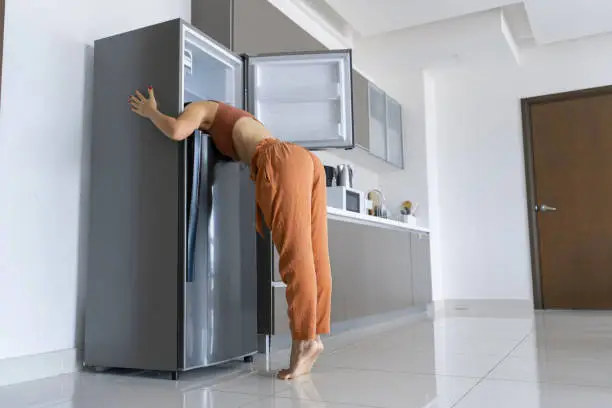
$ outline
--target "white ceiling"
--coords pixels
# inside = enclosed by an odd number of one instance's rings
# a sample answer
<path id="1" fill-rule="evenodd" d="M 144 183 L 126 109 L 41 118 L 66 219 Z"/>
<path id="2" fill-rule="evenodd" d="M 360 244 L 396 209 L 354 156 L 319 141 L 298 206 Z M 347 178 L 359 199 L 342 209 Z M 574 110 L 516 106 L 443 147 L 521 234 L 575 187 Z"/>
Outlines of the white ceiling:
<path id="1" fill-rule="evenodd" d="M 545 44 L 579 38 L 612 31 L 612 0 L 525 0 L 525 5 L 534 36 L 538 44 Z"/>
<path id="2" fill-rule="evenodd" d="M 381 35 L 401 30 L 408 30 L 432 23 L 445 22 L 490 10 L 504 8 L 509 25 L 513 28 L 513 34 L 519 34 L 518 42 L 528 37 L 534 39 L 536 44 L 546 44 L 580 38 L 603 33 L 612 32 L 612 0 L 316 0 L 321 3 L 326 2 L 340 16 L 363 38 Z M 301 0 L 314 2 L 315 0 Z"/>
<path id="3" fill-rule="evenodd" d="M 361 35 L 366 37 L 434 22 L 458 17 L 521 2 L 521 0 L 326 0 L 328 4 L 338 12 Z M 540 0 L 551 3 L 559 0 Z"/>
<path id="4" fill-rule="evenodd" d="M 442 69 L 465 63 L 485 64 L 506 59 L 521 64 L 526 49 L 546 44 L 576 39 L 598 34 L 612 32 L 612 0 L 282 0 L 290 4 L 299 5 L 313 15 L 313 21 L 322 21 L 352 48 L 355 66 L 364 74 L 380 82 L 404 76 L 406 72 L 424 69 Z M 273 3 L 281 0 L 268 0 Z"/>
<path id="5" fill-rule="evenodd" d="M 406 72 L 431 67 L 446 67 L 469 61 L 471 62 L 486 61 L 493 55 L 497 61 L 505 59 L 509 62 L 516 61 L 517 57 L 510 46 L 502 28 L 504 23 L 501 10 L 493 10 L 486 12 L 469 15 L 464 18 L 429 24 L 405 30 L 400 30 L 373 37 L 363 38 L 358 42 L 353 50 L 353 60 L 355 65 L 378 81 L 383 82 L 382 78 L 402 75 Z"/>

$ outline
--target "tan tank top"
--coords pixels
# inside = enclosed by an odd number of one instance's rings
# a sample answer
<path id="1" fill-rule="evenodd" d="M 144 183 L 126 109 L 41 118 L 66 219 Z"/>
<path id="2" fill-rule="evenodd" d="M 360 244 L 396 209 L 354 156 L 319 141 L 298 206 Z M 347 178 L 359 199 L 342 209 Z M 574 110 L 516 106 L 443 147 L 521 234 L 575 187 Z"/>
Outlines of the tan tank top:
<path id="1" fill-rule="evenodd" d="M 234 148 L 232 135 L 234 126 L 238 120 L 244 117 L 248 117 L 255 118 L 251 114 L 243 110 L 231 106 L 221 102 L 218 102 L 218 109 L 214 120 L 210 128 L 207 132 L 212 139 L 214 144 L 223 155 L 227 156 L 236 161 L 240 160 L 239 159 Z"/>

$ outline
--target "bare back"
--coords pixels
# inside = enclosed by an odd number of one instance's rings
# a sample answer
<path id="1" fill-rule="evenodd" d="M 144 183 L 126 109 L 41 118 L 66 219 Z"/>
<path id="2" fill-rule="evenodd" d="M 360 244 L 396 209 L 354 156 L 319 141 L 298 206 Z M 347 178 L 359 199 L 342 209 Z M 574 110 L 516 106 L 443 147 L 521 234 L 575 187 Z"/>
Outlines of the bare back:
<path id="1" fill-rule="evenodd" d="M 264 139 L 273 137 L 270 132 L 266 129 L 262 123 L 250 117 L 243 117 L 237 121 L 233 129 L 232 136 L 235 151 L 242 162 L 250 165 L 252 157 L 255 154 L 256 146 Z"/>

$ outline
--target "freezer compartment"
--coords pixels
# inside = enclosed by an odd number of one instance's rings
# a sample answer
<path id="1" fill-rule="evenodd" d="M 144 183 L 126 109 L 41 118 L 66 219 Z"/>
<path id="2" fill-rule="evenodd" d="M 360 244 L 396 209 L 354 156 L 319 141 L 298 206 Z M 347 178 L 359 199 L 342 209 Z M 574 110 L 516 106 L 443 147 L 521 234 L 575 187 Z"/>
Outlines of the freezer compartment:
<path id="1" fill-rule="evenodd" d="M 242 108 L 244 90 L 243 83 L 243 63 L 241 58 L 233 54 L 210 38 L 190 27 L 185 25 L 183 29 L 182 69 L 183 73 L 184 103 L 205 100 L 214 100 L 224 102 Z"/>

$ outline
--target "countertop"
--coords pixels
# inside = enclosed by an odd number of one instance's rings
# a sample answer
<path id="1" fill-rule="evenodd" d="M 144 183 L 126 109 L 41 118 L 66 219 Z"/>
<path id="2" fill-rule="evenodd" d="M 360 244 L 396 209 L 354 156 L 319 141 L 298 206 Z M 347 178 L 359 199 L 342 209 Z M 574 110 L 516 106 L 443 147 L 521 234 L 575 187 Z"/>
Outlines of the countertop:
<path id="1" fill-rule="evenodd" d="M 429 234 L 430 232 L 429 228 L 411 225 L 399 221 L 388 219 L 342 210 L 328 206 L 327 209 L 328 219 L 349 222 L 378 227 L 398 230 L 419 232 Z"/>

